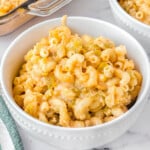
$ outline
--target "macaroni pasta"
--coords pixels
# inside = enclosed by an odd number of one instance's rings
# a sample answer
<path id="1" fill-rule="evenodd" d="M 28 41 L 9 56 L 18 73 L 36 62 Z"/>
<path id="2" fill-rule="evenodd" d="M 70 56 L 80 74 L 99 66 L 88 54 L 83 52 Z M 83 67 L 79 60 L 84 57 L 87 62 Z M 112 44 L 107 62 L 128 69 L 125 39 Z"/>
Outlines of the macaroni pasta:
<path id="1" fill-rule="evenodd" d="M 18 6 L 22 3 L 26 1 L 27 0 L 0 0 L 0 16 L 2 16 L 6 14 L 13 9 Z"/>
<path id="2" fill-rule="evenodd" d="M 119 0 L 119 2 L 123 9 L 132 16 L 142 22 L 146 24 L 150 25 L 150 1 L 148 0 Z"/>
<path id="3" fill-rule="evenodd" d="M 140 73 L 135 69 L 134 62 L 128 59 L 126 55 L 127 54 L 125 46 L 117 46 L 110 40 L 103 37 L 92 37 L 88 35 L 80 36 L 71 32 L 70 28 L 65 24 L 66 18 L 64 15 L 62 25 L 50 30 L 48 36 L 43 38 L 31 48 L 25 56 L 25 61 L 20 70 L 18 76 L 14 77 L 13 88 L 13 92 L 16 103 L 26 112 L 32 116 L 40 120 L 50 124 L 66 127 L 83 127 L 101 124 L 111 120 L 121 115 L 127 111 L 130 104 L 135 102 L 141 87 L 142 77 Z"/>

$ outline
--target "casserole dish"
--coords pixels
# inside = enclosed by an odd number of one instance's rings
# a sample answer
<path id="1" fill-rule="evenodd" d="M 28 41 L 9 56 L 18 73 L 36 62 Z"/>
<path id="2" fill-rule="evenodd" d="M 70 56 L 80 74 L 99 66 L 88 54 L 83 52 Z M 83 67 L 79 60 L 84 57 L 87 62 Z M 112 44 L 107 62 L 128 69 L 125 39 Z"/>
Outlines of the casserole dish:
<path id="1" fill-rule="evenodd" d="M 16 9 L 16 10 L 4 15 L 5 16 L 0 16 L 0 36 L 5 35 L 12 32 L 13 31 L 33 18 L 37 16 L 43 17 L 48 16 L 55 12 L 70 2 L 72 1 L 70 0 L 37 0 L 39 1 L 30 4 L 26 6 L 21 5 L 14 9 Z"/>

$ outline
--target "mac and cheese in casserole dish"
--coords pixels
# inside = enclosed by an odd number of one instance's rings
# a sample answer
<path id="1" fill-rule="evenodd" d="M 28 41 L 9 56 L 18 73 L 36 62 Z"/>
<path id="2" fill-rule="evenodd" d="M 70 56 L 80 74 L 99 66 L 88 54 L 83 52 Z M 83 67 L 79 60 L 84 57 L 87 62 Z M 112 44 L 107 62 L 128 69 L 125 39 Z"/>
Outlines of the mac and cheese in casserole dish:
<path id="1" fill-rule="evenodd" d="M 44 122 L 55 125 L 65 127 L 86 127 L 101 124 L 110 121 L 123 114 L 128 110 L 130 105 L 135 102 L 141 87 L 142 80 L 142 76 L 136 69 L 133 61 L 127 58 L 127 54 L 126 47 L 122 45 L 117 46 L 110 40 L 102 36 L 96 37 L 92 37 L 89 35 L 79 35 L 76 33 L 72 33 L 70 28 L 66 24 L 66 16 L 63 16 L 62 25 L 50 30 L 48 36 L 43 38 L 33 46 L 24 57 L 25 61 L 21 67 L 18 74 L 14 79 L 13 84 L 13 92 L 16 103 L 26 112 L 30 115 Z"/>
<path id="2" fill-rule="evenodd" d="M 2 16 L 6 14 L 10 11 L 18 6 L 22 3 L 26 1 L 27 0 L 0 0 L 0 16 Z"/>

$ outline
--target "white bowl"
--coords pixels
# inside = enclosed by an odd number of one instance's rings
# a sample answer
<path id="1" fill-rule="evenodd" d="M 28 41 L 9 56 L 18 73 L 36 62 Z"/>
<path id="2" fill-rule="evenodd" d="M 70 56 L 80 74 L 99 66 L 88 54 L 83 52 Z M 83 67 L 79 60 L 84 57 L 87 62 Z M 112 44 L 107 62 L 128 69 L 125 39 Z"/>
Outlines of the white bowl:
<path id="1" fill-rule="evenodd" d="M 143 76 L 143 81 L 141 91 L 138 96 L 137 101 L 130 110 L 120 117 L 110 122 L 101 125 L 83 128 L 69 128 L 61 127 L 50 125 L 35 119 L 30 116 L 23 111 L 14 101 L 12 93 L 12 81 L 23 60 L 23 57 L 27 52 L 38 40 L 47 35 L 50 28 L 60 25 L 60 18 L 49 20 L 36 25 L 27 30 L 17 37 L 11 44 L 5 53 L 2 60 L 1 67 L 1 83 L 3 95 L 9 109 L 17 123 L 28 133 L 34 137 L 46 142 L 51 145 L 58 147 L 59 149 L 80 150 L 101 146 L 115 139 L 124 133 L 135 121 L 141 112 L 147 99 L 147 94 L 149 89 L 150 83 L 150 71 L 149 64 L 147 56 L 144 51 L 140 44 L 130 35 L 126 32 L 119 28 L 111 24 L 99 20 L 83 17 L 68 17 L 68 25 L 74 32 L 82 34 L 88 34 L 94 36 L 98 36 L 102 35 L 109 38 L 114 41 L 117 45 L 122 44 L 126 45 L 128 52 L 128 57 L 134 60 L 138 69 L 139 69 Z"/>
<path id="2" fill-rule="evenodd" d="M 118 2 L 118 0 L 109 0 L 110 6 L 112 10 L 114 17 L 119 26 L 126 30 L 133 35 L 134 35 L 135 38 L 140 41 L 143 45 L 143 46 L 147 45 L 145 46 L 149 45 L 150 37 L 150 25 L 145 24 L 139 21 L 133 17 L 128 14 L 120 5 Z M 147 49 L 146 51 L 148 51 Z"/>

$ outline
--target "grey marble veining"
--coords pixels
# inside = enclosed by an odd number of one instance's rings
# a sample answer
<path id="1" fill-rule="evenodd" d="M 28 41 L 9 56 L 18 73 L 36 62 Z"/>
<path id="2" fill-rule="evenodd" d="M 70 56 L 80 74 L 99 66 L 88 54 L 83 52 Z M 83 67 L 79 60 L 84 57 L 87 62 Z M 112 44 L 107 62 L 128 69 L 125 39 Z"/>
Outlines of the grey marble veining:
<path id="1" fill-rule="evenodd" d="M 73 0 L 70 4 L 61 9 L 54 14 L 48 17 L 44 18 L 36 18 L 29 22 L 24 25 L 14 32 L 6 36 L 0 37 L 0 58 L 1 58 L 5 50 L 13 39 L 19 34 L 26 29 L 33 25 L 45 20 L 57 17 L 60 17 L 66 14 L 69 16 L 84 16 L 96 18 L 104 20 L 109 22 L 113 24 L 116 24 L 109 6 L 108 0 Z M 138 119 L 130 129 L 123 135 L 114 141 L 103 146 L 103 147 L 91 149 L 94 150 L 150 150 L 150 97 L 144 109 Z M 56 148 L 51 147 L 42 142 L 35 139 L 27 135 L 23 130 L 18 127 L 19 130 L 25 147 L 25 150 L 56 150 Z M 150 45 L 143 45 L 146 50 L 149 57 L 150 59 Z"/>

